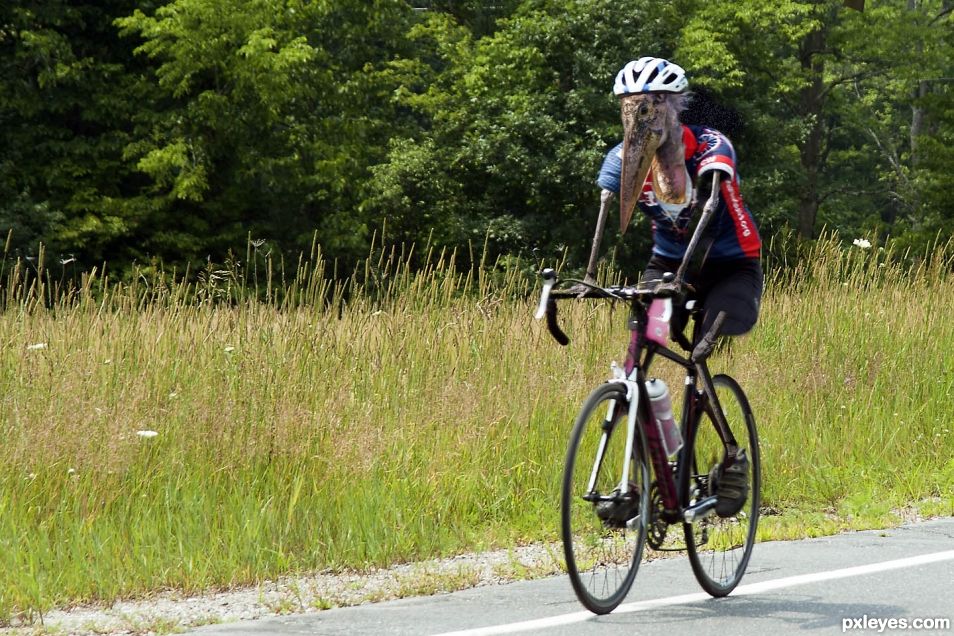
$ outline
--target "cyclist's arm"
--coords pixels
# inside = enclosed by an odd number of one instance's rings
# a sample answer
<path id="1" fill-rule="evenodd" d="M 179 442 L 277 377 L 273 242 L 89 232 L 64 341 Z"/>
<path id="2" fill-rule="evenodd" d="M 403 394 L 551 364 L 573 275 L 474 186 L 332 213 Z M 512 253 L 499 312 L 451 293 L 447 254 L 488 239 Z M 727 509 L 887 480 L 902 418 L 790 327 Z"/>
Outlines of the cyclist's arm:
<path id="1" fill-rule="evenodd" d="M 604 230 L 609 208 L 614 194 L 611 190 L 603 189 L 601 192 L 601 203 L 595 231 L 592 243 L 591 252 L 584 281 L 591 284 L 596 284 L 596 277 L 597 263 L 599 256 L 599 249 Z"/>
<path id="2" fill-rule="evenodd" d="M 675 278 L 674 283 L 678 289 L 684 282 L 685 272 L 707 226 L 715 212 L 719 202 L 721 182 L 726 176 L 722 170 L 712 170 L 707 197 L 703 207 L 702 213 L 691 238 Z M 704 188 L 704 180 L 700 179 L 700 191 Z M 697 197 L 704 193 L 697 190 Z"/>
<path id="3" fill-rule="evenodd" d="M 599 250 L 611 201 L 614 195 L 618 193 L 620 189 L 622 142 L 606 154 L 595 183 L 601 187 L 601 204 L 591 248 L 591 252 L 586 271 L 585 282 L 595 284 L 596 280 L 597 264 L 599 257 Z"/>

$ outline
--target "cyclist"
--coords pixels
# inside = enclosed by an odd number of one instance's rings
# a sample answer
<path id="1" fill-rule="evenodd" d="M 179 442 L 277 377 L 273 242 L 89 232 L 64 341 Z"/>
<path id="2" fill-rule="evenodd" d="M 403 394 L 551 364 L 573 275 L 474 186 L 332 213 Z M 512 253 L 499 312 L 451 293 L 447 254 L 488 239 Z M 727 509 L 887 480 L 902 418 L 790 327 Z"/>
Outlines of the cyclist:
<path id="1" fill-rule="evenodd" d="M 665 272 L 676 272 L 686 252 L 691 235 L 690 218 L 695 207 L 693 199 L 700 181 L 719 178 L 720 201 L 698 249 L 703 259 L 700 267 L 686 277 L 705 312 L 693 338 L 706 334 L 720 311 L 727 313 L 720 335 L 740 335 L 749 331 L 757 320 L 763 288 L 763 274 L 760 262 L 761 241 L 754 219 L 741 198 L 735 152 L 729 139 L 721 132 L 705 126 L 682 125 L 679 119 L 689 100 L 685 70 L 664 58 L 644 57 L 627 63 L 617 74 L 613 92 L 620 98 L 624 134 L 623 141 L 607 153 L 598 176 L 605 204 L 611 193 L 620 195 L 621 229 L 624 233 L 636 206 L 652 220 L 653 250 L 642 280 L 659 280 Z M 717 483 L 717 514 L 728 517 L 740 510 L 748 493 L 748 462 L 744 450 L 730 449 Z"/>

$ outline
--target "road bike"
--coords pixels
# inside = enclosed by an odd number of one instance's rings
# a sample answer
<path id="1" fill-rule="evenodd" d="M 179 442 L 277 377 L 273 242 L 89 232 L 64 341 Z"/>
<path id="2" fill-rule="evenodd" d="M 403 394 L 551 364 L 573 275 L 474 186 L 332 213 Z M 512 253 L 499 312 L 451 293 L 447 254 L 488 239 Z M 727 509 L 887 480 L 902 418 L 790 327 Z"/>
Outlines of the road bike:
<path id="1" fill-rule="evenodd" d="M 536 318 L 545 317 L 550 334 L 564 346 L 570 342 L 557 321 L 557 301 L 577 301 L 588 298 L 609 299 L 628 304 L 630 338 L 623 367 L 612 364 L 612 377 L 589 394 L 577 418 L 570 437 L 562 485 L 561 528 L 567 570 L 575 593 L 585 607 L 596 614 L 609 613 L 623 601 L 634 581 L 647 542 L 654 549 L 685 549 L 697 581 L 711 596 L 727 596 L 740 582 L 751 556 L 759 518 L 761 466 L 756 423 L 747 398 L 738 383 L 726 374 L 711 375 L 707 363 L 726 315 L 722 311 L 706 334 L 690 343 L 681 330 L 668 324 L 672 311 L 681 305 L 695 322 L 701 322 L 704 309 L 692 300 L 685 302 L 683 277 L 689 258 L 714 207 L 716 184 L 679 271 L 642 286 L 599 286 L 588 282 L 567 280 L 578 285 L 570 290 L 556 289 L 560 282 L 554 269 L 542 270 L 543 288 Z M 663 428 L 652 409 L 647 383 L 652 362 L 661 357 L 685 368 L 685 388 L 677 436 Z M 734 462 L 743 467 L 743 455 L 748 461 L 748 494 L 738 510 L 726 510 L 717 497 L 718 480 Z M 670 337 L 691 354 L 684 356 L 668 347 Z"/>

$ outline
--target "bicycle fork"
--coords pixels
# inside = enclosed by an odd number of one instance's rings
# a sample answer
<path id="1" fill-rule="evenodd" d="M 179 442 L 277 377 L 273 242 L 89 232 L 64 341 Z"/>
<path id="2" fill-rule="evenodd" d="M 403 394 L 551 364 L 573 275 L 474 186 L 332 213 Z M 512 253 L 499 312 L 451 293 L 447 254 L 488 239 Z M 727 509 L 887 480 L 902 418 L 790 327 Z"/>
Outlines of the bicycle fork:
<path id="1" fill-rule="evenodd" d="M 609 401 L 606 415 L 603 422 L 603 430 L 597 450 L 587 488 L 587 492 L 594 492 L 600 468 L 603 462 L 609 438 L 616 420 L 617 401 L 614 399 Z M 621 493 L 625 491 L 629 481 L 629 461 L 635 438 L 635 424 L 634 419 L 635 411 L 632 400 L 628 398 L 629 390 L 627 390 L 627 399 L 630 404 L 627 417 L 627 440 L 623 452 L 627 455 L 623 457 L 622 474 L 618 488 Z M 625 380 L 620 382 L 625 384 Z"/>
<path id="2" fill-rule="evenodd" d="M 621 384 L 626 388 L 627 416 L 626 442 L 622 450 L 624 454 L 618 492 L 623 494 L 627 491 L 631 475 L 630 459 L 635 456 L 637 428 L 639 424 L 640 391 L 637 373 L 635 369 L 628 375 L 614 363 L 612 369 L 614 377 L 609 381 Z M 679 506 L 673 473 L 662 449 L 658 432 L 652 429 L 646 431 L 647 435 L 649 460 L 653 463 L 664 506 L 672 516 L 677 515 Z M 604 422 L 604 428 L 597 451 L 588 486 L 588 492 L 594 491 L 598 474 L 604 457 L 610 433 L 611 424 L 616 420 L 617 401 L 611 399 Z M 647 430 L 652 423 L 648 419 Z"/>
<path id="3" fill-rule="evenodd" d="M 610 382 L 616 382 L 621 384 L 626 388 L 627 416 L 626 441 L 623 448 L 622 467 L 621 475 L 617 488 L 617 492 L 622 494 L 627 492 L 630 480 L 630 461 L 634 456 L 639 395 L 636 381 L 627 379 L 624 373 L 614 362 L 612 366 L 614 377 Z M 608 404 L 606 414 L 603 421 L 603 428 L 587 487 L 587 492 L 591 493 L 595 492 L 597 479 L 605 456 L 609 438 L 615 427 L 618 405 L 616 399 L 611 399 Z"/>

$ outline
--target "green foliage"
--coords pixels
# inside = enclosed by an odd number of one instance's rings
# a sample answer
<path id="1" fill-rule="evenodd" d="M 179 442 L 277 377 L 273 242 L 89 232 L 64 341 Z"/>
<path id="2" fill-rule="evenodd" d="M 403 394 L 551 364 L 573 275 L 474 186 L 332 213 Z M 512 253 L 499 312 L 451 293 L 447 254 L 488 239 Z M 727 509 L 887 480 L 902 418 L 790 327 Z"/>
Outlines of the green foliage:
<path id="1" fill-rule="evenodd" d="M 873 227 L 898 235 L 919 227 L 940 216 L 950 216 L 925 199 L 919 173 L 928 167 L 929 159 L 917 167 L 913 151 L 911 106 L 922 100 L 926 117 L 932 121 L 931 139 L 944 136 L 942 118 L 929 99 L 913 101 L 920 78 L 950 76 L 952 54 L 949 16 L 944 16 L 942 2 L 871 2 L 863 13 L 846 10 L 835 0 L 824 2 L 790 0 L 785 2 L 701 3 L 683 30 L 678 51 L 699 82 L 715 87 L 742 112 L 748 126 L 740 145 L 747 190 L 757 215 L 773 234 L 783 224 L 797 225 L 805 236 L 815 235 L 825 226 L 859 234 Z M 932 91 L 938 102 L 950 103 L 951 94 Z"/>
<path id="2" fill-rule="evenodd" d="M 416 0 L 412 3 L 417 9 L 425 11 L 429 10 L 442 12 L 452 17 L 458 23 L 477 36 L 482 36 L 492 33 L 495 29 L 499 20 L 508 16 L 520 5 L 520 0 L 497 0 L 490 2 L 483 0 Z"/>
<path id="3" fill-rule="evenodd" d="M 228 6 L 209 0 L 110 0 L 93 4 L 13 0 L 0 8 L 0 230 L 14 229 L 10 254 L 36 254 L 41 241 L 52 259 L 76 257 L 82 270 L 108 259 L 113 270 L 128 274 L 131 262 L 195 263 L 243 252 L 249 237 L 289 256 L 317 242 L 347 270 L 381 233 L 392 240 L 461 248 L 486 241 L 494 254 L 564 259 L 578 269 L 585 261 L 599 200 L 594 180 L 601 158 L 621 134 L 610 82 L 622 63 L 643 54 L 670 56 L 688 69 L 692 86 L 707 88 L 745 122 L 735 141 L 745 196 L 767 238 L 790 227 L 810 238 L 827 226 L 849 234 L 902 235 L 914 247 L 950 233 L 954 218 L 950 200 L 954 97 L 954 14 L 946 0 L 870 0 L 863 12 L 847 10 L 838 0 L 633 2 L 623 8 L 607 0 L 422 0 L 412 5 L 401 0 L 242 0 Z M 649 228 L 635 228 L 622 238 L 610 222 L 603 243 L 606 255 L 632 268 L 641 265 L 648 249 Z"/>
<path id="4" fill-rule="evenodd" d="M 220 3 L 207 0 L 175 0 L 147 16 L 142 10 L 117 21 L 123 34 L 143 40 L 136 52 L 153 62 L 155 82 L 164 97 L 140 117 L 139 139 L 126 148 L 126 157 L 151 178 L 154 186 L 141 196 L 154 205 L 150 218 L 140 227 L 142 252 L 173 255 L 183 243 L 196 245 L 181 256 L 194 258 L 207 249 L 221 255 L 231 247 L 241 246 L 246 236 L 266 237 L 285 249 L 300 249 L 309 244 L 316 227 L 330 248 L 345 256 L 352 250 L 365 251 L 367 238 L 355 195 L 380 151 L 385 126 L 400 120 L 387 101 L 389 84 L 375 69 L 393 53 L 410 13 L 401 2 L 289 2 L 270 0 L 237 3 L 224 13 Z"/>
<path id="5" fill-rule="evenodd" d="M 579 262 L 585 253 L 599 203 L 595 178 L 604 152 L 618 141 L 618 114 L 609 88 L 621 61 L 637 50 L 666 51 L 665 43 L 675 32 L 675 9 L 661 9 L 653 3 L 632 3 L 623 15 L 612 1 L 585 2 L 563 0 L 524 3 L 514 16 L 500 23 L 494 35 L 475 40 L 453 23 L 437 16 L 411 33 L 429 54 L 430 63 L 418 66 L 425 92 L 409 90 L 402 98 L 424 121 L 423 132 L 390 143 L 388 161 L 375 169 L 379 190 L 370 194 L 369 205 L 387 219 L 391 238 L 420 241 L 436 228 L 440 239 L 455 246 L 487 237 L 495 253 L 527 253 L 535 247 L 548 259 L 569 249 Z"/>
<path id="6" fill-rule="evenodd" d="M 129 46 L 119 38 L 111 24 L 113 17 L 130 11 L 138 3 L 127 0 L 110 0 L 96 3 L 10 1 L 0 6 L 0 149 L 0 228 L 14 230 L 13 250 L 35 255 L 40 241 L 47 243 L 51 255 L 69 252 L 83 253 L 92 264 L 112 253 L 111 246 L 123 239 L 134 221 L 132 211 L 121 203 L 123 198 L 136 192 L 140 181 L 122 158 L 123 148 L 129 141 L 137 102 L 148 99 L 149 89 L 138 82 L 136 65 Z"/>

